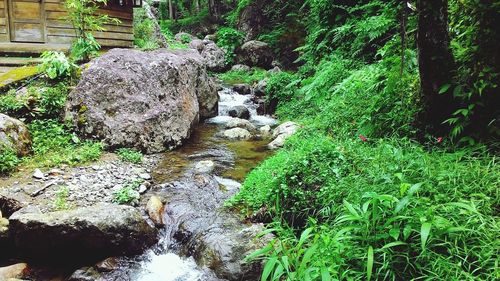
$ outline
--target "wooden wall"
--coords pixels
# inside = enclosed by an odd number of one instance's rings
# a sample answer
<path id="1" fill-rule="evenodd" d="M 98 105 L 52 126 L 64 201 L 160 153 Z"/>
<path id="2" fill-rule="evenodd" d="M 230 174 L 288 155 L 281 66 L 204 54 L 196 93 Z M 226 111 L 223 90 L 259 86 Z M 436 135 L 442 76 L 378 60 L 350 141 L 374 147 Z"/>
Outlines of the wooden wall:
<path id="1" fill-rule="evenodd" d="M 112 17 L 119 19 L 122 23 L 105 25 L 106 31 L 100 32 L 94 32 L 94 36 L 103 47 L 133 47 L 133 8 L 129 3 L 125 8 L 113 3 L 117 0 L 109 0 L 110 5 L 100 10 L 99 13 L 105 13 Z M 45 12 L 45 39 L 46 43 L 61 44 L 70 44 L 75 37 L 75 32 L 70 22 L 63 18 L 67 15 L 63 4 L 64 0 L 43 0 Z M 7 0 L 0 0 L 0 42 L 9 42 L 10 40 L 8 33 L 8 22 L 6 10 Z"/>
<path id="2" fill-rule="evenodd" d="M 7 4 L 6 0 L 0 0 L 0 42 L 5 42 L 10 40 L 10 37 L 8 33 L 8 29 L 7 10 L 6 8 Z"/>

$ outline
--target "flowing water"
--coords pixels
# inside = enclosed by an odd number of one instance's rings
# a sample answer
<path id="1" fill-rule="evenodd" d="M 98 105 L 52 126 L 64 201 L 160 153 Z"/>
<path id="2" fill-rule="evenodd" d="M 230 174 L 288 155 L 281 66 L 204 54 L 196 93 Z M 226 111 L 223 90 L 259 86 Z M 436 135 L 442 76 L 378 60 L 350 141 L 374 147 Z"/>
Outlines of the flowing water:
<path id="1" fill-rule="evenodd" d="M 234 193 L 239 189 L 246 174 L 271 154 L 266 147 L 269 140 L 229 141 L 217 137 L 216 134 L 224 129 L 224 124 L 231 120 L 227 113 L 232 106 L 241 105 L 247 106 L 251 114 L 250 120 L 255 126 L 274 125 L 277 121 L 267 116 L 261 116 L 257 115 L 256 105 L 252 103 L 251 96 L 240 95 L 227 87 L 219 92 L 220 99 L 219 106 L 219 116 L 208 120 L 197 128 L 189 141 L 182 147 L 174 151 L 166 153 L 161 162 L 153 174 L 156 183 L 182 182 L 188 172 L 200 160 L 211 160 L 216 164 L 215 179 L 226 191 Z M 110 278 L 114 276 L 127 276 L 128 280 L 147 281 L 184 281 L 219 280 L 212 271 L 205 268 L 200 268 L 192 257 L 182 257 L 179 243 L 173 238 L 175 230 L 178 225 L 175 218 L 165 217 L 168 221 L 166 229 L 162 231 L 162 236 L 158 245 L 141 256 L 121 261 L 121 269 L 109 274 L 110 280 L 120 280 Z"/>

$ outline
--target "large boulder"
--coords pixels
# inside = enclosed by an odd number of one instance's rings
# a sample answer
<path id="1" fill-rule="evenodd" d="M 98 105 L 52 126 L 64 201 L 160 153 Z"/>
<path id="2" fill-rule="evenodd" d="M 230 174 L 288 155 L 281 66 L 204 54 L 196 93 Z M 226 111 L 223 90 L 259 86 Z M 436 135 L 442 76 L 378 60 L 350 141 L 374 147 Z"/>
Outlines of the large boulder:
<path id="1" fill-rule="evenodd" d="M 245 43 L 237 50 L 236 55 L 237 55 L 236 59 L 238 63 L 243 64 L 254 67 L 259 67 L 263 68 L 268 69 L 272 68 L 272 64 L 274 57 L 273 52 L 271 48 L 267 43 L 261 41 L 253 40 Z"/>
<path id="2" fill-rule="evenodd" d="M 198 51 L 203 59 L 204 62 L 208 69 L 212 71 L 219 72 L 224 70 L 228 67 L 225 58 L 225 51 L 219 47 L 211 40 L 206 40 L 194 39 L 189 43 L 189 47 Z"/>
<path id="3" fill-rule="evenodd" d="M 190 136 L 192 130 L 199 120 L 216 116 L 218 109 L 218 98 L 216 85 L 213 79 L 208 76 L 202 57 L 194 50 L 159 50 L 148 52 L 125 49 L 113 49 L 91 63 L 91 66 L 83 72 L 81 80 L 74 91 L 70 93 L 66 107 L 66 119 L 72 121 L 82 136 L 100 139 L 109 147 L 129 147 L 139 149 L 147 153 L 154 153 L 177 147 Z"/>
<path id="4" fill-rule="evenodd" d="M 262 32 L 264 28 L 269 22 L 268 18 L 263 11 L 265 6 L 269 4 L 270 0 L 253 0 L 242 10 L 240 15 L 238 19 L 237 26 L 239 30 L 246 34 L 246 40 L 251 40 L 256 38 Z"/>
<path id="5" fill-rule="evenodd" d="M 94 206 L 65 211 L 60 211 L 49 213 L 17 211 L 9 219 L 10 223 L 9 228 L 18 254 L 27 258 L 36 260 L 65 262 L 69 257 L 71 260 L 94 261 L 104 257 L 135 254 L 140 254 L 145 248 L 154 244 L 157 240 L 157 230 L 149 225 L 138 210 L 132 207 L 107 203 L 99 203 Z"/>
<path id="6" fill-rule="evenodd" d="M 24 123 L 16 119 L 0 113 L 0 153 L 5 149 L 13 150 L 18 156 L 24 156 L 30 153 L 32 141 L 29 131 Z"/>

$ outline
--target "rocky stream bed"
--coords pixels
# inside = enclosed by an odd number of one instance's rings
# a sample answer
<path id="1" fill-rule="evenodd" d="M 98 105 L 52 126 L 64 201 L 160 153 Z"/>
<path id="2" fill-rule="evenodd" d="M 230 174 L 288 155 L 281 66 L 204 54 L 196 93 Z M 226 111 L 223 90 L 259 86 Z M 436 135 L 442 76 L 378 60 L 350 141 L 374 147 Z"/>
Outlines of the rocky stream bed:
<path id="1" fill-rule="evenodd" d="M 100 161 L 81 167 L 63 167 L 46 171 L 37 171 L 2 180 L 0 195 L 3 215 L 10 216 L 10 236 L 14 235 L 15 252 L 1 258 L 0 278 L 17 277 L 33 280 L 211 280 L 259 280 L 261 263 L 244 263 L 243 257 L 268 243 L 269 237 L 258 237 L 264 225 L 242 222 L 238 215 L 223 207 L 225 201 L 238 191 L 245 175 L 271 153 L 273 138 L 280 142 L 297 128 L 295 124 L 287 123 L 272 131 L 277 121 L 267 116 L 258 115 L 253 95 L 241 95 L 226 86 L 219 92 L 218 115 L 197 126 L 190 138 L 183 146 L 171 152 L 147 155 L 141 165 L 123 162 L 111 153 L 105 154 Z M 112 204 L 115 192 L 130 182 L 141 182 L 135 193 L 136 199 L 131 203 L 136 208 Z M 67 205 L 70 211 L 58 211 L 54 201 L 63 186 L 68 190 Z M 240 110 L 247 112 L 249 116 L 241 116 Z M 143 218 L 149 225 L 142 225 Z M 249 119 L 235 118 L 230 115 Z"/>

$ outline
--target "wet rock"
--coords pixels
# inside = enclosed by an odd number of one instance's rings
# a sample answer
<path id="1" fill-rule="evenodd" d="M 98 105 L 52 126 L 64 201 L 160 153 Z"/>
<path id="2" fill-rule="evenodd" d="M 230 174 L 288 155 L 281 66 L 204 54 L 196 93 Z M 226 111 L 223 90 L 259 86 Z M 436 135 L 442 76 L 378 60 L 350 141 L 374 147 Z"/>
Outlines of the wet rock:
<path id="1" fill-rule="evenodd" d="M 270 46 L 266 43 L 261 41 L 254 40 L 244 43 L 236 52 L 236 59 L 238 63 L 247 65 L 253 67 L 260 67 L 266 69 L 271 69 L 274 56 L 273 52 Z"/>
<path id="2" fill-rule="evenodd" d="M 266 89 L 268 81 L 266 80 L 268 79 L 263 79 L 257 83 L 253 89 L 254 94 L 257 96 L 265 96 Z"/>
<path id="3" fill-rule="evenodd" d="M 46 262 L 50 260 L 63 262 L 70 257 L 73 263 L 75 260 L 88 261 L 110 256 L 138 254 L 145 248 L 154 244 L 157 239 L 155 229 L 148 225 L 138 210 L 132 207 L 105 203 L 100 203 L 93 206 L 66 211 L 60 211 L 48 213 L 32 213 L 16 212 L 10 218 L 10 232 L 13 238 L 17 253 L 22 256 L 36 260 L 42 259 Z"/>
<path id="4" fill-rule="evenodd" d="M 19 263 L 17 264 L 16 264 L 4 267 L 0 267 L 0 280 L 6 280 L 12 279 L 23 278 L 26 273 L 27 273 L 28 269 L 28 265 L 25 263 Z"/>
<path id="5" fill-rule="evenodd" d="M 42 173 L 40 169 L 36 169 L 33 174 L 33 178 L 38 179 L 44 179 L 44 176 L 45 178 L 43 171 Z"/>
<path id="6" fill-rule="evenodd" d="M 160 198 L 156 196 L 151 196 L 146 205 L 146 210 L 150 218 L 154 223 L 157 227 L 161 227 L 165 225 L 163 220 L 164 206 Z"/>
<path id="7" fill-rule="evenodd" d="M 189 137 L 198 120 L 216 116 L 218 109 L 218 97 L 215 82 L 208 75 L 202 58 L 195 50 L 158 50 L 150 52 L 143 52 L 136 50 L 113 49 L 92 62 L 91 66 L 83 72 L 82 78 L 74 91 L 70 93 L 66 107 L 66 119 L 72 121 L 81 136 L 101 139 L 109 147 L 131 147 L 150 153 L 159 152 L 179 146 Z"/>
<path id="8" fill-rule="evenodd" d="M 252 136 L 251 134 L 248 130 L 240 128 L 232 128 L 234 129 L 225 130 L 222 135 L 222 137 L 223 137 L 230 140 L 247 140 L 251 138 Z"/>
<path id="9" fill-rule="evenodd" d="M 110 257 L 96 264 L 95 267 L 99 272 L 110 272 L 118 268 L 119 265 L 118 262 L 117 258 L 111 257 Z"/>
<path id="10" fill-rule="evenodd" d="M 31 151 L 31 146 L 32 142 L 30 134 L 28 129 L 24 123 L 14 118 L 12 118 L 4 114 L 0 113 L 0 153 L 5 149 L 13 150 L 18 156 L 24 156 L 28 155 Z"/>
<path id="11" fill-rule="evenodd" d="M 204 160 L 206 161 L 201 161 L 196 164 L 195 169 L 197 173 L 204 174 L 209 174 L 213 172 L 215 168 L 215 164 L 213 161 L 209 160 Z"/>
<path id="12" fill-rule="evenodd" d="M 241 64 L 237 64 L 233 66 L 232 66 L 231 70 L 234 71 L 239 71 L 248 72 L 252 69 L 249 66 Z"/>
<path id="13" fill-rule="evenodd" d="M 235 106 L 230 108 L 228 112 L 229 116 L 237 118 L 245 119 L 249 119 L 250 117 L 250 113 L 247 107 L 240 105 L 239 106 Z"/>
<path id="14" fill-rule="evenodd" d="M 233 85 L 232 89 L 239 94 L 244 95 L 248 95 L 252 93 L 252 89 L 251 89 L 250 85 L 246 84 L 236 84 L 234 85 Z"/>
<path id="15" fill-rule="evenodd" d="M 75 271 L 67 280 L 68 281 L 93 281 L 97 280 L 100 276 L 99 272 L 95 269 L 92 267 L 84 267 Z"/>
<path id="16" fill-rule="evenodd" d="M 271 136 L 271 127 L 268 125 L 261 127 L 259 129 L 260 134 L 264 137 L 268 137 Z"/>
<path id="17" fill-rule="evenodd" d="M 238 118 L 233 118 L 226 123 L 225 127 L 228 129 L 237 128 L 241 128 L 245 129 L 249 131 L 255 131 L 256 129 L 255 125 L 254 125 L 249 121 L 244 119 Z"/>
<path id="18" fill-rule="evenodd" d="M 296 131 L 300 128 L 299 124 L 289 121 L 282 124 L 275 129 L 274 128 L 273 135 L 272 135 L 274 139 L 271 143 L 268 144 L 268 148 L 271 149 L 277 149 L 283 147 L 284 144 L 287 138 L 291 136 L 296 133 Z"/>

